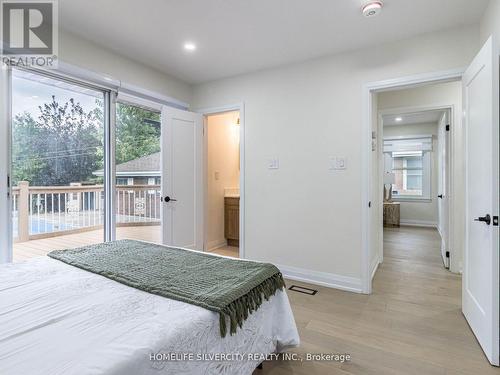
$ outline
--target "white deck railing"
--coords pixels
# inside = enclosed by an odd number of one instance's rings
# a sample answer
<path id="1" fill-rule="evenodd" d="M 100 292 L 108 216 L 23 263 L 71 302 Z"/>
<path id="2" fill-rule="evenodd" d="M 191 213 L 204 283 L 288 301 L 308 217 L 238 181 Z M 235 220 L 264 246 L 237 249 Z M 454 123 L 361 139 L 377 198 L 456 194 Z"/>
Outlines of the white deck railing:
<path id="1" fill-rule="evenodd" d="M 12 191 L 13 226 L 14 238 L 19 242 L 94 229 L 103 225 L 104 221 L 104 190 L 102 185 L 84 186 L 80 185 L 43 187 L 37 186 L 31 186 L 26 182 L 20 182 Z M 125 225 L 158 225 L 160 221 L 160 185 L 121 185 L 116 187 L 116 221 L 118 226 Z"/>

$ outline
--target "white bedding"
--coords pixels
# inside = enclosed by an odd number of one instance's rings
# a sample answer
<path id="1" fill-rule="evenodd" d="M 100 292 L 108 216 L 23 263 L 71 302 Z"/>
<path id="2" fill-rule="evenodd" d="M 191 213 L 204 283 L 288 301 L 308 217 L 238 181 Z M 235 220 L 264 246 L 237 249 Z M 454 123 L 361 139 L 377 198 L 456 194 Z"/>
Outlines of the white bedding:
<path id="1" fill-rule="evenodd" d="M 108 375 L 185 374 L 251 374 L 259 361 L 150 361 L 150 353 L 273 353 L 300 344 L 295 323 L 286 293 L 280 291 L 248 318 L 236 335 L 220 338 L 218 314 L 199 307 L 143 292 L 98 275 L 71 266 L 47 257 L 42 257 L 24 262 L 0 265 L 0 375 L 59 375 L 81 375 L 104 374 Z"/>

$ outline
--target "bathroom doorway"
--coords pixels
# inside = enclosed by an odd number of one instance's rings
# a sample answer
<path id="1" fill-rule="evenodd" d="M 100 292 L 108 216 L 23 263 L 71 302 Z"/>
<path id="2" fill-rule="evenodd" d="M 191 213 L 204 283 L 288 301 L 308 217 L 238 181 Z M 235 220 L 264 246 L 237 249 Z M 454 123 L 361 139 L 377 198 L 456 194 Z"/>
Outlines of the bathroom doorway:
<path id="1" fill-rule="evenodd" d="M 240 169 L 241 157 L 240 138 L 241 126 L 240 111 L 234 110 L 225 112 L 206 115 L 204 124 L 206 157 L 205 170 L 205 251 L 227 256 L 240 257 Z"/>

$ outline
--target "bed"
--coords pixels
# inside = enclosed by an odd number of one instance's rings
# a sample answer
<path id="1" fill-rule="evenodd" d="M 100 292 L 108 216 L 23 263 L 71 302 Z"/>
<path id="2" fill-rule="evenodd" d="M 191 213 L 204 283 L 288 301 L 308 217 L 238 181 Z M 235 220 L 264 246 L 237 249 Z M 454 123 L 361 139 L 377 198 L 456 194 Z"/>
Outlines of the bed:
<path id="1" fill-rule="evenodd" d="M 0 265 L 0 374 L 80 375 L 103 374 L 109 375 L 186 374 L 251 374 L 261 361 L 261 355 L 284 351 L 299 344 L 299 337 L 285 290 L 279 290 L 248 317 L 235 335 L 220 336 L 218 314 L 201 307 L 145 292 L 99 275 L 47 257 L 41 257 L 23 262 Z M 237 356 L 249 353 L 256 354 L 250 359 Z M 215 361 L 211 355 L 219 355 Z"/>

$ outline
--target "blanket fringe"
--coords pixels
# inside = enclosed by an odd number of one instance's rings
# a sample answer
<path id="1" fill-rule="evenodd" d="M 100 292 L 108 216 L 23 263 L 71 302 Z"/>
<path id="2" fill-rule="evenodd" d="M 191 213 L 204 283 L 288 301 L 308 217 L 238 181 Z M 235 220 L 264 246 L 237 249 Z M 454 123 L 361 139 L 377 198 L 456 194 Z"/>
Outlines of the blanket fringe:
<path id="1" fill-rule="evenodd" d="M 227 319 L 229 318 L 229 326 L 230 334 L 232 335 L 236 333 L 237 327 L 242 327 L 243 322 L 247 319 L 249 315 L 260 307 L 264 299 L 267 301 L 271 296 L 275 294 L 277 290 L 281 290 L 286 286 L 281 273 L 276 273 L 254 288 L 244 295 L 232 302 L 219 313 L 220 331 L 221 337 L 225 337 L 227 333 Z"/>

